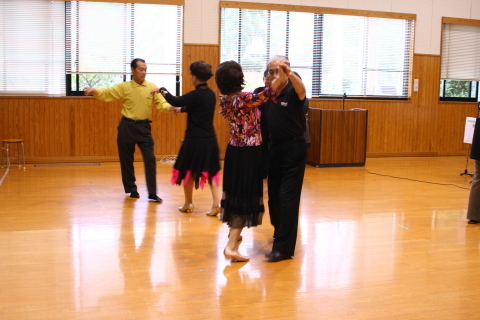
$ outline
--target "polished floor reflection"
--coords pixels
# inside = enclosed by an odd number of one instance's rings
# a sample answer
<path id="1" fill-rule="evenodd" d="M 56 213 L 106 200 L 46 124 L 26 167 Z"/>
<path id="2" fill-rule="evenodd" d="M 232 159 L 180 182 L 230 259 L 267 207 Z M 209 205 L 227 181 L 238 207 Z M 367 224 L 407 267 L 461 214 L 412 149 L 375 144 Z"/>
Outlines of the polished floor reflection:
<path id="1" fill-rule="evenodd" d="M 465 157 L 434 157 L 428 158 L 369 158 L 365 167 L 318 168 L 307 166 L 302 198 L 298 240 L 295 259 L 268 264 L 263 255 L 271 249 L 273 231 L 266 213 L 262 226 L 244 230 L 241 252 L 252 257 L 249 263 L 231 263 L 224 259 L 222 252 L 227 240 L 228 228 L 216 218 L 204 215 L 211 205 L 209 189 L 194 191 L 194 213 L 180 213 L 177 207 L 183 204 L 183 188 L 169 184 L 171 164 L 158 164 L 159 196 L 164 199 L 164 204 L 148 203 L 142 163 L 136 163 L 140 200 L 124 197 L 118 163 L 103 163 L 99 165 L 28 166 L 26 171 L 12 167 L 0 188 L 0 319 L 298 319 L 480 319 L 477 299 L 480 292 L 477 275 L 480 268 L 480 225 L 468 225 L 465 218 L 471 177 L 459 174 L 465 170 Z"/>

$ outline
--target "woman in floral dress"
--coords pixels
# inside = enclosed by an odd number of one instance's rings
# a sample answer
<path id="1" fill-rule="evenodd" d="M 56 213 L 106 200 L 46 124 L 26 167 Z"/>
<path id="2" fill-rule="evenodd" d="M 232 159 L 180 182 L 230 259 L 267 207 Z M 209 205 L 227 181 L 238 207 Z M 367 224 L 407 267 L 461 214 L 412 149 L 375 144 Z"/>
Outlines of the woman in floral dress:
<path id="1" fill-rule="evenodd" d="M 244 84 L 244 77 L 241 66 L 232 60 L 220 64 L 216 71 L 215 80 L 222 96 L 220 101 L 221 115 L 229 121 L 230 137 L 225 154 L 223 180 L 223 191 L 221 203 L 221 220 L 230 227 L 229 239 L 224 252 L 225 257 L 234 261 L 248 261 L 249 257 L 241 255 L 238 250 L 241 239 L 241 233 L 244 227 L 251 227 L 261 224 L 264 211 L 263 196 L 262 164 L 261 159 L 262 151 L 261 146 L 262 140 L 260 130 L 260 112 L 258 107 L 270 98 L 274 98 L 274 91 L 269 87 L 258 93 L 242 92 Z M 278 87 L 276 77 L 272 82 L 272 88 Z"/>

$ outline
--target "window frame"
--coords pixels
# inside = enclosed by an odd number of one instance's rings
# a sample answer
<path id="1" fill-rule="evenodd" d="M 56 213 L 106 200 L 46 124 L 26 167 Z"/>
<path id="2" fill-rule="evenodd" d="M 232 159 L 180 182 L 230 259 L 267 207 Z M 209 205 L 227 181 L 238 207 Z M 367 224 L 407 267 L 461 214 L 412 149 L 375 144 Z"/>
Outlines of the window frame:
<path id="1" fill-rule="evenodd" d="M 479 81 L 466 81 L 464 82 L 468 82 L 468 93 L 469 97 L 445 97 L 446 83 L 448 81 L 452 81 L 454 80 L 441 79 L 440 92 L 440 101 L 461 102 L 478 102 L 479 100 Z M 475 92 L 475 96 L 473 98 L 471 95 L 473 84 L 474 82 L 476 88 Z"/>
<path id="2" fill-rule="evenodd" d="M 443 43 L 445 35 L 445 25 L 448 24 L 470 26 L 475 26 L 480 28 L 480 20 L 458 18 L 442 17 L 441 44 L 441 57 L 440 78 L 439 97 L 439 101 L 456 102 L 478 102 L 480 98 L 479 92 L 480 86 L 480 79 L 474 79 L 476 80 L 468 79 L 450 79 L 442 78 L 442 74 L 443 68 L 442 69 L 444 54 L 443 55 L 444 47 Z M 469 83 L 469 87 L 468 89 L 470 97 L 446 97 L 445 96 L 446 81 L 464 81 Z M 474 98 L 470 96 L 473 85 L 475 82 L 476 89 Z"/>

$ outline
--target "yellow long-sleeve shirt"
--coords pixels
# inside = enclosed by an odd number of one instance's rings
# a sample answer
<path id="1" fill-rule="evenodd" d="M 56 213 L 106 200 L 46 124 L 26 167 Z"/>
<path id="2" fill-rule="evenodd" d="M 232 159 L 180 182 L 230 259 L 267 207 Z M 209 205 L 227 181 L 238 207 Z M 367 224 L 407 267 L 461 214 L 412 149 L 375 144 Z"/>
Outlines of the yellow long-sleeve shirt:
<path id="1" fill-rule="evenodd" d="M 122 100 L 123 107 L 121 113 L 125 117 L 136 120 L 141 120 L 148 119 L 151 114 L 151 109 L 153 102 L 159 111 L 168 112 L 171 106 L 164 98 L 161 94 L 151 94 L 150 92 L 158 87 L 152 82 L 144 81 L 141 85 L 132 80 L 130 81 L 121 83 L 109 88 L 101 89 L 97 88 L 94 93 L 94 97 L 100 100 L 108 102 L 116 100 Z"/>

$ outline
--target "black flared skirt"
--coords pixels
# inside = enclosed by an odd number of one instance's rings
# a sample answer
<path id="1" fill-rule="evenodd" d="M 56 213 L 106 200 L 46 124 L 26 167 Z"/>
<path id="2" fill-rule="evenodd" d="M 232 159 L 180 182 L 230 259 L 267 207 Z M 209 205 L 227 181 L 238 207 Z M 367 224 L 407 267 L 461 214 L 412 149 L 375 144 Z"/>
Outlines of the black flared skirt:
<path id="1" fill-rule="evenodd" d="M 262 221 L 264 210 L 263 197 L 262 160 L 262 151 L 261 146 L 243 147 L 236 147 L 228 144 L 226 151 L 223 174 L 223 191 L 221 203 L 222 211 L 221 220 L 233 228 L 240 228 L 260 225 Z"/>
<path id="2" fill-rule="evenodd" d="M 219 147 L 215 136 L 211 137 L 203 138 L 188 138 L 184 139 L 177 158 L 173 168 L 171 183 L 179 185 L 187 183 L 189 179 L 193 178 L 195 182 L 195 187 L 197 190 L 199 186 L 203 188 L 205 182 L 211 183 L 213 178 L 219 185 L 220 170 Z"/>

